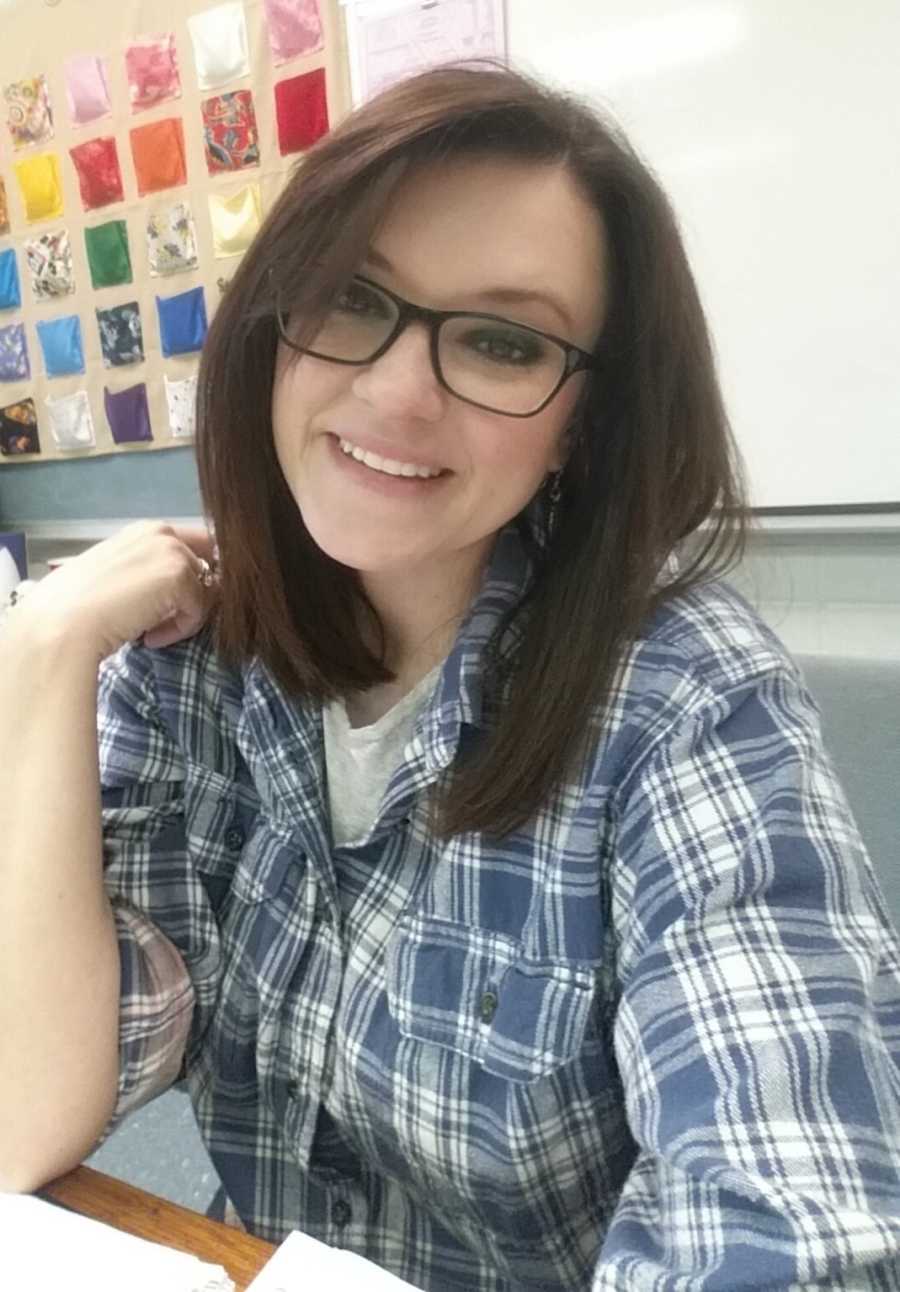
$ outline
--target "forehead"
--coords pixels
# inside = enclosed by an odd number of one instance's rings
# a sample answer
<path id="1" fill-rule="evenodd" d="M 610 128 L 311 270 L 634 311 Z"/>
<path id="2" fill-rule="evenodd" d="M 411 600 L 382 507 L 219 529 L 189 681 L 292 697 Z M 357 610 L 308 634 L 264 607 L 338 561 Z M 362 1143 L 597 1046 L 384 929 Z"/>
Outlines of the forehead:
<path id="1" fill-rule="evenodd" d="M 565 166 L 541 165 L 500 158 L 478 158 L 429 163 L 402 183 L 371 246 L 389 262 L 395 271 L 393 285 L 421 303 L 455 308 L 493 287 L 552 294 L 564 305 L 583 341 L 597 334 L 605 311 L 606 249 L 601 217 Z M 545 306 L 529 307 L 545 313 L 541 322 L 550 327 Z"/>

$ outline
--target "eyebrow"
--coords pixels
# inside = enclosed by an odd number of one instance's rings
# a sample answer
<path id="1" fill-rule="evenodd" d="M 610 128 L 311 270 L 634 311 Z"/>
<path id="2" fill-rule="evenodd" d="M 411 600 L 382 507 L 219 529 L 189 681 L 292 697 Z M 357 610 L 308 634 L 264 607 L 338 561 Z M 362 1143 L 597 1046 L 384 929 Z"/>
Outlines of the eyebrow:
<path id="1" fill-rule="evenodd" d="M 562 301 L 548 292 L 505 285 L 497 285 L 474 292 L 469 299 L 486 303 L 493 302 L 510 305 L 536 303 L 543 304 L 554 312 L 567 330 L 574 331 L 574 323 L 570 314 Z M 365 257 L 367 263 L 390 272 L 396 272 L 395 266 L 382 254 L 371 247 Z"/>

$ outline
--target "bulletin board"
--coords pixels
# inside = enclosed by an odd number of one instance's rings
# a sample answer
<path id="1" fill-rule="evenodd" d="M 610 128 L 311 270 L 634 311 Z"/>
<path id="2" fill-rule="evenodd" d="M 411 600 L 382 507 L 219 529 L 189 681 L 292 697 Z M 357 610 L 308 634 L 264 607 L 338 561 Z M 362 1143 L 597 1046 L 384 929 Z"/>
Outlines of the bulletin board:
<path id="1" fill-rule="evenodd" d="M 209 322 L 253 234 L 304 151 L 349 109 L 351 91 L 339 0 L 14 0 L 2 9 L 0 71 L 0 466 L 166 449 L 191 442 L 199 351 Z"/>

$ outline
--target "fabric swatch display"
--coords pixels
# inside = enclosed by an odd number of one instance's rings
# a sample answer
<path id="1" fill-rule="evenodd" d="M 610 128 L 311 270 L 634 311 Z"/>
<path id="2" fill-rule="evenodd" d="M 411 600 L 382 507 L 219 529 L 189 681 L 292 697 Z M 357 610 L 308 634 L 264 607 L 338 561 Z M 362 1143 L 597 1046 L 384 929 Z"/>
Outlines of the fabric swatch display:
<path id="1" fill-rule="evenodd" d="M 275 88 L 275 98 L 279 148 L 282 156 L 307 149 L 320 137 L 327 132 L 329 125 L 328 118 L 324 69 L 320 68 L 276 83 Z"/>
<path id="2" fill-rule="evenodd" d="M 21 323 L 16 323 L 0 328 L 0 381 L 8 381 L 29 380 L 31 373 L 26 341 L 25 326 Z"/>
<path id="3" fill-rule="evenodd" d="M 70 315 L 51 320 L 37 322 L 36 328 L 43 355 L 45 371 L 48 377 L 61 376 L 84 373 L 85 365 L 80 321 L 77 315 Z"/>
<path id="4" fill-rule="evenodd" d="M 21 291 L 17 264 L 14 250 L 10 248 L 0 252 L 0 310 L 14 309 L 21 307 Z"/>
<path id="5" fill-rule="evenodd" d="M 258 165 L 260 158 L 257 126 L 252 96 L 250 90 L 238 90 L 204 100 L 202 110 L 207 167 L 209 175 Z"/>
<path id="6" fill-rule="evenodd" d="M 125 444 L 149 441 L 153 439 L 150 421 L 146 384 L 140 383 L 115 393 L 105 386 L 104 391 L 105 410 L 114 442 L 118 444 Z"/>
<path id="7" fill-rule="evenodd" d="M 261 204 L 260 189 L 258 183 L 250 183 L 231 196 L 215 193 L 208 194 L 208 203 L 213 236 L 214 254 L 216 258 L 223 258 L 242 253 L 247 249 L 260 226 L 261 220 Z"/>
<path id="8" fill-rule="evenodd" d="M 164 357 L 194 352 L 201 349 L 207 330 L 207 320 L 203 287 L 198 287 L 174 296 L 165 298 L 157 296 L 156 301 L 158 313 L 162 352 Z"/>
<path id="9" fill-rule="evenodd" d="M 126 47 L 125 54 L 126 73 L 132 113 L 181 96 L 181 81 L 178 67 L 174 33 L 169 32 L 158 35 L 142 37 Z"/>
<path id="10" fill-rule="evenodd" d="M 105 367 L 118 367 L 144 361 L 141 320 L 138 302 L 134 301 L 104 309 L 97 309 L 96 313 L 100 338 L 103 363 Z"/>
<path id="11" fill-rule="evenodd" d="M 121 218 L 84 230 L 85 244 L 92 285 L 94 289 L 130 283 L 134 279 L 129 250 L 126 221 Z"/>
<path id="12" fill-rule="evenodd" d="M 226 3 L 187 18 L 192 43 L 199 88 L 203 90 L 219 88 L 229 82 L 250 75 L 246 26 L 243 3 Z"/>
<path id="13" fill-rule="evenodd" d="M 58 155 L 54 153 L 45 153 L 14 162 L 14 168 L 25 208 L 27 221 L 31 223 L 42 220 L 60 218 L 63 213 L 63 198 Z"/>
<path id="14" fill-rule="evenodd" d="M 188 203 L 181 202 L 149 214 L 147 224 L 147 246 L 149 271 L 152 276 L 163 276 L 195 269 L 198 264 L 196 233 L 192 214 Z"/>
<path id="15" fill-rule="evenodd" d="M 49 417 L 51 434 L 59 450 L 76 450 L 96 447 L 95 430 L 88 395 L 84 389 L 73 394 L 55 399 L 48 397 L 45 402 Z"/>
<path id="16" fill-rule="evenodd" d="M 198 378 L 196 374 L 183 379 L 170 379 L 166 373 L 164 380 L 168 412 L 170 431 L 173 438 L 190 438 L 194 436 L 196 428 L 196 402 Z"/>
<path id="17" fill-rule="evenodd" d="M 45 142 L 53 137 L 53 121 L 48 89 L 45 76 L 40 75 L 5 86 L 4 92 L 7 108 L 9 128 L 14 149 L 18 149 Z"/>
<path id="18" fill-rule="evenodd" d="M 180 118 L 168 118 L 135 128 L 130 131 L 131 146 L 139 195 L 143 195 L 185 184 L 187 176 L 182 122 Z"/>
<path id="19" fill-rule="evenodd" d="M 77 172 L 81 197 L 85 210 L 95 209 L 124 199 L 122 178 L 115 139 L 111 135 L 87 141 L 70 149 L 70 156 Z"/>
<path id="20" fill-rule="evenodd" d="M 0 452 L 5 456 L 13 456 L 30 453 L 40 453 L 40 448 L 35 403 L 30 397 L 21 401 L 0 408 Z"/>
<path id="21" fill-rule="evenodd" d="M 264 0 L 264 4 L 270 49 L 273 61 L 277 64 L 281 64 L 301 55 L 307 55 L 321 50 L 323 46 L 323 28 L 317 0 Z"/>
<path id="22" fill-rule="evenodd" d="M 7 235 L 10 231 L 9 212 L 7 196 L 4 181 L 0 177 L 0 236 Z"/>
<path id="23" fill-rule="evenodd" d="M 32 298 L 36 303 L 54 299 L 73 293 L 75 288 L 72 253 L 68 230 L 63 229 L 58 231 L 45 233 L 34 239 L 25 242 L 25 252 L 31 280 Z"/>
<path id="24" fill-rule="evenodd" d="M 105 60 L 100 56 L 92 54 L 81 54 L 65 59 L 64 70 L 69 116 L 74 125 L 84 125 L 110 115 L 111 108 Z"/>

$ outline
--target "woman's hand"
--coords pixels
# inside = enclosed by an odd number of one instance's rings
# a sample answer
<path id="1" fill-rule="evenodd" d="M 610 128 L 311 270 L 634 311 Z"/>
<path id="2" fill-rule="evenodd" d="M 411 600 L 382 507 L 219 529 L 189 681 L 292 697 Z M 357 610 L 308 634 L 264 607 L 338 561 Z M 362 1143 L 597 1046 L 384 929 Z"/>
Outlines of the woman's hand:
<path id="1" fill-rule="evenodd" d="M 124 527 L 118 534 L 70 560 L 40 581 L 9 617 L 17 631 L 64 636 L 81 647 L 89 647 L 100 661 L 127 642 L 142 638 L 151 649 L 166 646 L 195 634 L 206 620 L 217 595 L 217 584 L 206 588 L 200 580 L 204 561 L 214 561 L 214 540 L 205 530 L 144 521 Z"/>

